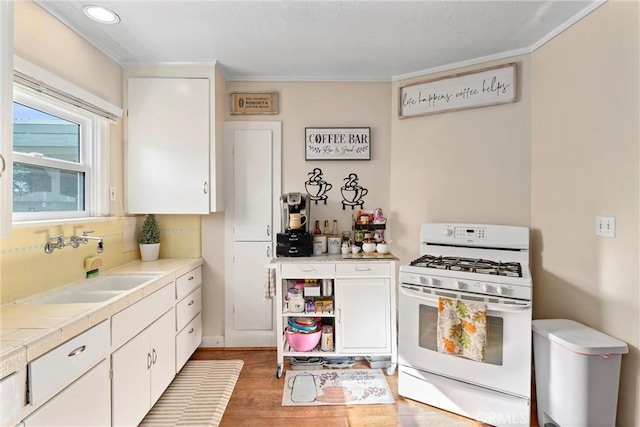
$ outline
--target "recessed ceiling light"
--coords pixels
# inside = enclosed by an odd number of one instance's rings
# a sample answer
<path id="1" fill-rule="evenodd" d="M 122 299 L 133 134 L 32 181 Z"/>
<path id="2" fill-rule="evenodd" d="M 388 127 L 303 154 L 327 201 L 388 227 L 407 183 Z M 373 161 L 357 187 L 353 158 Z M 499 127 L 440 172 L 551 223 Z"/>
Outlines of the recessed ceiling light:
<path id="1" fill-rule="evenodd" d="M 110 10 L 100 6 L 88 5 L 83 7 L 84 13 L 90 18 L 98 22 L 108 24 L 115 24 L 120 22 L 120 18 L 117 14 Z"/>

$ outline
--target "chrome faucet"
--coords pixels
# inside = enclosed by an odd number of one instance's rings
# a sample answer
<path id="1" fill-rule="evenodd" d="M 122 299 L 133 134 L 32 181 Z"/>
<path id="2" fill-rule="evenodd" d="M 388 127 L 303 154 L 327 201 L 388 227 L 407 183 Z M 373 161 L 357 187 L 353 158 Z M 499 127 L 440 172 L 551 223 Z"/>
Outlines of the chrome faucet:
<path id="1" fill-rule="evenodd" d="M 81 244 L 87 244 L 89 240 L 98 240 L 97 252 L 102 253 L 104 249 L 103 237 L 98 237 L 88 236 L 89 233 L 93 233 L 95 231 L 91 230 L 92 231 L 83 231 L 82 236 L 72 236 L 70 239 L 70 243 L 75 249 Z"/>
<path id="2" fill-rule="evenodd" d="M 97 249 L 98 254 L 104 252 L 104 243 L 102 237 L 96 237 L 88 236 L 89 233 L 93 233 L 93 231 L 83 231 L 82 236 L 72 236 L 68 242 L 64 242 L 64 239 L 62 235 L 59 235 L 51 237 L 49 239 L 45 244 L 44 249 L 45 253 L 50 254 L 56 249 L 61 249 L 67 246 L 71 246 L 74 248 L 78 248 L 80 244 L 87 244 L 89 240 L 98 240 Z"/>
<path id="3" fill-rule="evenodd" d="M 58 249 L 62 249 L 65 245 L 64 240 L 62 235 L 61 234 L 59 235 L 53 236 L 49 238 L 49 239 L 45 244 L 44 249 L 45 253 L 50 254 L 57 248 Z"/>

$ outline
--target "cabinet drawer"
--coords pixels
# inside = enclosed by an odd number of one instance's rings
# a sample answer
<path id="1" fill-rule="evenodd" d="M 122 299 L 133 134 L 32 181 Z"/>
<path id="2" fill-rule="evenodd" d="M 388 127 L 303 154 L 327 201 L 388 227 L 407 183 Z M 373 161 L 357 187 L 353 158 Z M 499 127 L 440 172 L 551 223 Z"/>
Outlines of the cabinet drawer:
<path id="1" fill-rule="evenodd" d="M 109 337 L 109 321 L 105 321 L 43 355 L 29 364 L 29 377 L 31 402 L 35 405 L 41 403 L 72 382 L 108 354 L 110 348 Z"/>
<path id="2" fill-rule="evenodd" d="M 112 348 L 115 350 L 121 346 L 144 329 L 168 310 L 174 306 L 175 302 L 175 291 L 174 282 L 171 283 L 132 305 L 123 310 L 112 317 Z"/>
<path id="3" fill-rule="evenodd" d="M 70 427 L 75 426 L 79 427 L 92 426 L 109 426 L 111 422 L 109 364 L 107 359 L 103 359 L 101 362 L 25 419 L 24 426 L 28 427 L 35 426 L 44 426 L 48 427 L 59 426 Z"/>
<path id="4" fill-rule="evenodd" d="M 176 305 L 176 331 L 181 331 L 187 323 L 195 317 L 201 310 L 201 287 L 199 287 Z"/>
<path id="5" fill-rule="evenodd" d="M 1 405 L 0 418 L 0 425 L 4 426 L 13 424 L 18 418 L 21 412 L 27 403 L 27 387 L 26 389 L 27 380 L 26 367 L 4 378 L 0 382 L 0 401 Z"/>
<path id="6" fill-rule="evenodd" d="M 376 263 L 358 262 L 356 263 L 339 263 L 336 267 L 336 277 L 390 277 L 390 264 L 386 263 Z"/>
<path id="7" fill-rule="evenodd" d="M 176 279 L 176 299 L 180 300 L 193 291 L 197 287 L 201 285 L 202 281 L 202 271 L 201 267 L 198 267 L 188 273 L 181 276 Z"/>
<path id="8" fill-rule="evenodd" d="M 182 368 L 199 345 L 202 339 L 202 335 L 201 314 L 198 314 L 193 320 L 186 325 L 184 329 L 180 331 L 176 338 L 176 373 Z"/>
<path id="9" fill-rule="evenodd" d="M 327 277 L 332 278 L 335 274 L 335 264 L 331 263 L 287 263 L 281 265 L 282 278 L 320 278 Z"/>

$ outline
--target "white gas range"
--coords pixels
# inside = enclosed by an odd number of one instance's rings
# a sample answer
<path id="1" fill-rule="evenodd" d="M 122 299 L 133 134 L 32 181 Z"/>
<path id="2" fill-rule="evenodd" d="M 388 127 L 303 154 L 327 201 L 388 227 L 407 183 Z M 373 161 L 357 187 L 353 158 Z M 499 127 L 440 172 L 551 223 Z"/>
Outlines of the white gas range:
<path id="1" fill-rule="evenodd" d="M 525 227 L 478 224 L 458 224 L 430 223 L 421 225 L 421 256 L 409 264 L 400 267 L 399 350 L 399 395 L 416 400 L 494 425 L 529 425 L 531 375 L 531 314 L 532 282 L 529 270 L 529 230 Z M 484 359 L 480 361 L 438 351 L 439 304 L 442 298 L 461 302 L 481 303 L 486 309 L 486 344 L 483 348 Z"/>

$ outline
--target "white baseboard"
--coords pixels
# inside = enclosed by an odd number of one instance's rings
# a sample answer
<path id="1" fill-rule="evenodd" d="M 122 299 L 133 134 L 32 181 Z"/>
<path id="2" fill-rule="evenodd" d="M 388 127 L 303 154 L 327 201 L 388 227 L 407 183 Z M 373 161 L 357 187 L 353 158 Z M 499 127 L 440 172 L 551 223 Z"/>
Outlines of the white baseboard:
<path id="1" fill-rule="evenodd" d="M 199 346 L 201 348 L 221 348 L 225 347 L 225 341 L 223 336 L 203 336 L 202 341 Z"/>

